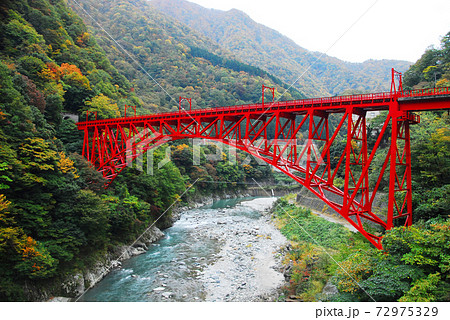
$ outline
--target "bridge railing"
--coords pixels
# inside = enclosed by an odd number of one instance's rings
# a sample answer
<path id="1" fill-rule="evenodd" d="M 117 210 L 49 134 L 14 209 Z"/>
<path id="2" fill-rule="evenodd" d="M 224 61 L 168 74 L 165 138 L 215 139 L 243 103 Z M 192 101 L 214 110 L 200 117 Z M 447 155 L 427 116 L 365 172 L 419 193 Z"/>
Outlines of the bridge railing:
<path id="1" fill-rule="evenodd" d="M 179 117 L 184 114 L 188 116 L 202 114 L 226 114 L 230 112 L 248 111 L 257 110 L 255 109 L 269 110 L 281 107 L 301 107 L 308 108 L 313 106 L 334 105 L 332 104 L 338 105 L 356 101 L 371 101 L 391 99 L 394 98 L 395 94 L 385 92 L 383 93 L 377 93 L 354 95 L 331 97 L 314 98 L 310 99 L 295 100 L 275 102 L 262 104 L 263 103 L 223 107 L 190 110 L 190 112 L 184 111 L 177 111 L 161 114 L 155 114 L 150 116 L 162 116 L 171 118 L 175 117 Z M 397 97 L 405 98 L 410 97 L 420 97 L 442 95 L 450 94 L 450 87 L 438 87 L 440 88 L 419 89 L 417 90 L 405 91 L 396 95 Z M 99 124 L 104 123 L 108 123 L 112 121 L 130 121 L 130 117 L 124 118 L 109 119 L 93 121 Z M 140 118 L 144 120 L 150 115 L 145 116 L 134 116 L 134 121 Z"/>
<path id="2" fill-rule="evenodd" d="M 276 109 L 280 107 L 299 107 L 303 106 L 305 108 L 316 106 L 339 104 L 355 101 L 370 101 L 384 99 L 391 99 L 393 94 L 385 92 L 386 93 L 379 93 L 341 96 L 316 98 L 296 100 L 282 101 L 262 104 L 262 103 L 223 107 L 200 109 L 194 109 L 189 111 L 181 110 L 169 112 L 161 114 L 145 115 L 139 115 L 132 117 L 125 117 L 110 119 L 98 120 L 94 121 L 97 125 L 104 124 L 111 122 L 127 122 L 133 119 L 133 121 L 139 121 L 139 119 L 145 120 L 149 116 L 156 116 L 154 117 L 163 116 L 169 118 L 180 117 L 180 115 L 192 116 L 200 114 L 226 114 L 229 112 L 250 111 L 258 109 L 259 110 L 267 110 Z"/>
<path id="3" fill-rule="evenodd" d="M 417 97 L 426 96 L 439 95 L 443 95 L 450 94 L 450 87 L 437 87 L 439 88 L 434 88 L 418 89 L 414 90 L 406 91 L 401 94 L 401 97 Z"/>
<path id="4" fill-rule="evenodd" d="M 203 113 L 214 112 L 221 112 L 234 110 L 235 111 L 240 111 L 253 110 L 257 108 L 263 108 L 269 110 L 272 108 L 283 106 L 298 106 L 303 105 L 307 106 L 314 105 L 319 105 L 337 103 L 356 101 L 368 101 L 384 99 L 388 99 L 392 98 L 392 94 L 387 92 L 383 93 L 364 94 L 344 96 L 316 98 L 296 100 L 283 101 L 270 103 L 260 104 L 252 104 L 242 105 L 230 107 L 222 107 L 191 110 L 197 112 Z"/>

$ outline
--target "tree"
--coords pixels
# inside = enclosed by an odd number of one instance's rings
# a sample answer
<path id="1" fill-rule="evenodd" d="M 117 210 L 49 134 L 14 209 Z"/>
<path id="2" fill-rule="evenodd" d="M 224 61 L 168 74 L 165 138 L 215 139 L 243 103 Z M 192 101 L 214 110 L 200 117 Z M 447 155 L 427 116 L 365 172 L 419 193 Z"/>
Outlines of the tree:
<path id="1" fill-rule="evenodd" d="M 74 211 L 79 220 L 78 224 L 86 239 L 86 243 L 90 246 L 95 246 L 97 250 L 105 247 L 108 242 L 108 228 L 109 230 L 108 217 L 109 211 L 107 205 L 102 201 L 100 197 L 90 190 L 80 190 L 76 196 L 76 201 Z"/>
<path id="2" fill-rule="evenodd" d="M 54 259 L 43 245 L 43 244 L 36 242 L 32 237 L 27 237 L 21 244 L 22 260 L 16 264 L 15 268 L 22 276 L 26 276 L 31 279 L 42 278 L 46 278 L 50 277 L 55 273 L 57 265 L 57 260 Z"/>
<path id="3" fill-rule="evenodd" d="M 64 144 L 65 149 L 68 154 L 76 152 L 80 154 L 82 153 L 83 141 L 83 132 L 79 131 L 75 123 L 70 119 L 63 119 L 61 123 L 57 129 L 56 135 L 59 140 Z"/>
<path id="4" fill-rule="evenodd" d="M 14 83 L 14 74 L 9 66 L 0 61 L 0 103 L 2 107 L 3 117 L 8 116 L 8 122 L 11 122 L 9 135 L 15 137 L 20 137 L 23 133 L 25 120 L 31 118 L 31 112 L 29 107 L 26 102 L 25 97 L 17 90 L 19 86 Z"/>
<path id="5" fill-rule="evenodd" d="M 436 128 L 433 124 L 435 131 L 430 132 L 427 140 L 427 137 L 421 137 L 421 141 L 414 144 L 412 154 L 412 161 L 414 170 L 415 180 L 420 181 L 423 186 L 432 187 L 442 186 L 450 181 L 450 129 L 447 127 Z"/>
<path id="6" fill-rule="evenodd" d="M 45 65 L 45 63 L 39 58 L 32 56 L 23 56 L 25 57 L 21 57 L 18 61 L 17 68 L 20 73 L 26 76 L 34 82 L 39 82 L 40 78 L 39 73 L 44 69 Z"/>
<path id="7" fill-rule="evenodd" d="M 437 114 L 430 113 L 421 115 L 421 124 L 413 127 L 411 132 L 412 148 L 411 154 L 413 189 L 413 198 L 414 216 L 417 220 L 424 219 L 428 219 L 440 216 L 446 216 L 450 209 L 450 201 L 448 195 L 450 191 L 450 186 L 448 182 L 450 178 L 450 129 L 448 129 L 448 124 L 449 118 L 445 115 L 440 116 Z"/>
<path id="8" fill-rule="evenodd" d="M 23 167 L 26 171 L 23 174 L 21 181 L 23 181 L 25 185 L 32 185 L 36 183 L 45 185 L 46 181 L 43 173 L 55 170 L 55 166 L 57 159 L 57 152 L 50 148 L 50 144 L 41 138 L 27 138 L 23 144 L 19 148 L 19 154 L 24 165 Z"/>
<path id="9" fill-rule="evenodd" d="M 64 109 L 71 112 L 78 113 L 82 108 L 86 101 L 87 101 L 93 96 L 93 92 L 90 86 L 89 80 L 84 76 L 78 73 L 74 72 L 64 76 L 62 80 L 65 92 L 64 97 Z"/>
<path id="10" fill-rule="evenodd" d="M 450 32 L 445 36 L 443 37 L 439 48 L 429 48 L 422 56 L 405 74 L 403 82 L 405 89 L 418 88 L 428 88 L 436 86 L 447 86 L 450 79 L 450 46 L 449 42 L 450 36 Z"/>
<path id="11" fill-rule="evenodd" d="M 59 171 L 63 173 L 64 174 L 69 174 L 75 179 L 79 178 L 79 176 L 76 169 L 74 165 L 74 161 L 72 161 L 69 157 L 68 158 L 62 150 L 60 153 L 59 151 L 59 160 L 57 164 Z"/>
<path id="12" fill-rule="evenodd" d="M 10 10 L 9 13 L 11 20 L 8 22 L 3 30 L 4 34 L 3 40 L 5 41 L 5 48 L 8 53 L 14 56 L 18 56 L 24 53 L 30 54 L 38 48 L 43 52 L 42 46 L 46 45 L 45 44 L 44 39 L 41 35 L 37 33 L 35 29 L 22 18 L 19 13 L 13 10 Z"/>
<path id="13" fill-rule="evenodd" d="M 39 109 L 43 114 L 46 106 L 46 102 L 45 97 L 41 91 L 37 89 L 36 85 L 26 76 L 22 74 L 22 78 L 24 83 L 25 88 L 24 88 L 26 95 L 27 95 L 29 104 L 34 106 Z"/>
<path id="14" fill-rule="evenodd" d="M 102 194 L 104 191 L 104 186 L 106 182 L 101 173 L 97 171 L 95 167 L 83 157 L 77 153 L 73 153 L 69 156 L 74 162 L 74 164 L 80 177 L 76 181 L 78 185 L 81 189 L 87 189 L 92 191 L 97 194 Z"/>
<path id="15" fill-rule="evenodd" d="M 9 189 L 10 187 L 7 183 L 13 182 L 13 181 L 9 176 L 4 174 L 0 174 L 0 190 L 3 189 Z M 9 166 L 8 167 L 8 163 L 4 162 L 2 163 L 0 163 L 0 173 L 7 170 Z"/>
<path id="16" fill-rule="evenodd" d="M 90 101 L 86 101 L 85 104 L 88 108 L 86 109 L 93 112 L 97 112 L 98 118 L 101 119 L 119 117 L 120 113 L 118 108 L 117 103 L 113 102 L 113 100 L 106 96 L 102 94 L 93 97 Z"/>
<path id="17" fill-rule="evenodd" d="M 429 274 L 426 278 L 422 278 L 415 281 L 409 291 L 398 300 L 400 302 L 432 302 L 436 301 L 436 297 L 433 293 L 437 288 L 438 284 L 441 279 L 439 272 L 434 274 Z"/>

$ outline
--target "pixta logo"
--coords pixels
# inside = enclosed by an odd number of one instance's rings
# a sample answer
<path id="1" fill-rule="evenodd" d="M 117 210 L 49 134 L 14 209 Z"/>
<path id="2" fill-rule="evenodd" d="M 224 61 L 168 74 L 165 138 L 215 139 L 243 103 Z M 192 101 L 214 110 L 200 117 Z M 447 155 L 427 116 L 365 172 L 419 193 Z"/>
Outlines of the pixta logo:
<path id="1" fill-rule="evenodd" d="M 197 166 L 201 164 L 202 147 L 203 148 L 213 145 L 214 153 L 203 153 L 207 161 L 213 162 L 226 161 L 230 164 L 237 164 L 237 149 L 241 149 L 247 153 L 246 157 L 239 163 L 243 165 L 250 164 L 252 157 L 258 165 L 269 165 L 271 159 L 270 153 L 276 154 L 279 159 L 283 160 L 292 157 L 295 152 L 296 165 L 305 166 L 308 159 L 319 165 L 324 165 L 320 150 L 313 140 L 283 139 L 260 139 L 252 141 L 245 139 L 240 140 L 239 148 L 232 141 L 227 143 L 220 141 L 195 138 L 191 138 L 189 143 L 192 147 L 192 165 Z M 145 170 L 147 174 L 152 175 L 155 173 L 155 169 L 159 170 L 171 161 L 171 148 L 167 143 L 171 141 L 170 137 L 145 129 L 126 141 L 126 163 L 127 167 L 133 167 L 142 172 Z M 160 155 L 156 160 L 155 151 L 164 146 L 163 159 Z M 144 167 L 144 157 L 147 161 Z"/>

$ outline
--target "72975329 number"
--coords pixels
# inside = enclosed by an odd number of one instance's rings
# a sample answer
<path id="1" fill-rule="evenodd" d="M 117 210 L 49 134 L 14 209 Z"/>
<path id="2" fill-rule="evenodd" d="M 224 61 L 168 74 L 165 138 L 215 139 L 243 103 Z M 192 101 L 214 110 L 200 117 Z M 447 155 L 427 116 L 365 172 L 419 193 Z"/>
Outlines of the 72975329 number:
<path id="1" fill-rule="evenodd" d="M 377 312 L 377 317 L 394 317 L 398 316 L 403 317 L 403 316 L 412 317 L 434 317 L 438 315 L 438 307 L 429 307 L 417 306 L 415 307 L 376 307 L 378 311 Z"/>

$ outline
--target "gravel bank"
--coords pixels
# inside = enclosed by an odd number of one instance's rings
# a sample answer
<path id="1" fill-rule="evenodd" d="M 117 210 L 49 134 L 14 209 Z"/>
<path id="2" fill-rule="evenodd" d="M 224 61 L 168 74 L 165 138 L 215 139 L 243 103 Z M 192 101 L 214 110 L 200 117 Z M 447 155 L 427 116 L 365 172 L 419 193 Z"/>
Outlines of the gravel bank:
<path id="1" fill-rule="evenodd" d="M 198 277 L 203 283 L 206 289 L 206 301 L 257 301 L 274 299 L 278 290 L 284 283 L 283 274 L 279 271 L 281 264 L 281 257 L 278 252 L 287 244 L 287 240 L 272 223 L 270 217 L 263 214 L 271 207 L 276 198 L 260 198 L 243 202 L 234 209 L 239 210 L 239 206 L 244 206 L 263 213 L 262 217 L 250 219 L 245 217 L 229 215 L 229 211 L 233 209 L 220 210 L 214 220 L 216 225 L 197 228 L 199 236 L 217 239 L 223 242 L 223 247 L 217 256 L 217 260 L 205 267 Z"/>

